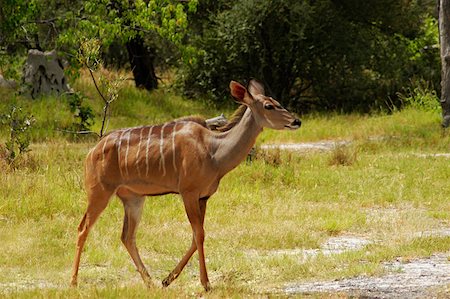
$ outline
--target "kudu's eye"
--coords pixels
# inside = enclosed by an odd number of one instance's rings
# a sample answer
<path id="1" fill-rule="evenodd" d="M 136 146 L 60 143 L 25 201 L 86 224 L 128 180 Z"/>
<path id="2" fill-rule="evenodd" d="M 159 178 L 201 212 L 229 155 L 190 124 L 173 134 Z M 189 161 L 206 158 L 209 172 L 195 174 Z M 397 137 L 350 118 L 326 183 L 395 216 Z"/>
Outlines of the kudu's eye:
<path id="1" fill-rule="evenodd" d="M 264 108 L 267 110 L 271 110 L 275 109 L 275 106 L 273 104 L 267 103 L 265 105 L 264 103 Z"/>

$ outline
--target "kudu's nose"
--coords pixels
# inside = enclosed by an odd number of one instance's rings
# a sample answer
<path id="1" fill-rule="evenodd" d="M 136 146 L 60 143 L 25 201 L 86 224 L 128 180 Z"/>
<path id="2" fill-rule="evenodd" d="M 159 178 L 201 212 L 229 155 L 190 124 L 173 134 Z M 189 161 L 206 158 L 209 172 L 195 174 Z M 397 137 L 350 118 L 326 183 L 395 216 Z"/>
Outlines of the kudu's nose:
<path id="1" fill-rule="evenodd" d="M 291 125 L 294 127 L 299 127 L 301 126 L 301 122 L 300 119 L 295 119 L 292 123 Z"/>

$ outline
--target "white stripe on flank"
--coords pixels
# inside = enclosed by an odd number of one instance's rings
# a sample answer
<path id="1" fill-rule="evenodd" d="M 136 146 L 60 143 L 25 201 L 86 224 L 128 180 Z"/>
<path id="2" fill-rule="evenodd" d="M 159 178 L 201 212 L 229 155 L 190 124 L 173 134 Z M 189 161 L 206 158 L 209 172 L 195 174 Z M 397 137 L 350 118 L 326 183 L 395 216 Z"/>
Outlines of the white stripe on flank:
<path id="1" fill-rule="evenodd" d="M 128 160 L 129 146 L 131 135 L 132 129 L 128 129 L 130 130 L 126 130 L 128 131 L 127 146 L 125 154 L 125 169 L 127 177 L 129 177 L 128 166 Z"/>
<path id="2" fill-rule="evenodd" d="M 104 144 L 102 148 L 102 168 L 104 174 L 106 172 L 105 167 L 105 151 L 107 143 L 109 139 L 112 134 L 109 134 L 106 138 L 104 142 Z"/>
<path id="3" fill-rule="evenodd" d="M 176 173 L 177 170 L 176 163 L 176 152 L 175 141 L 176 129 L 177 123 L 175 123 L 173 127 L 172 138 L 172 153 L 173 163 L 173 167 Z"/>
<path id="4" fill-rule="evenodd" d="M 142 127 L 140 131 L 140 135 L 139 142 L 136 154 L 135 165 L 138 173 L 138 177 L 142 176 L 140 175 L 140 171 L 138 161 L 140 150 L 142 139 L 142 134 L 144 127 Z"/>
<path id="5" fill-rule="evenodd" d="M 163 171 L 163 176 L 167 175 L 166 174 L 165 164 L 165 160 L 163 152 L 164 140 L 164 128 L 165 128 L 167 124 L 164 124 L 161 129 L 160 146 L 160 169 L 162 165 Z"/>
<path id="6" fill-rule="evenodd" d="M 90 157 L 92 167 L 95 167 L 93 166 L 94 164 L 94 160 L 93 155 L 94 157 L 93 152 L 98 144 L 96 144 L 88 153 L 87 157 L 91 156 Z"/>
<path id="7" fill-rule="evenodd" d="M 118 139 L 119 142 L 118 147 L 118 166 L 120 173 L 121 177 L 123 177 L 123 175 L 120 161 L 121 151 L 121 147 L 122 137 L 126 131 L 127 130 L 122 130 L 120 135 Z"/>
<path id="8" fill-rule="evenodd" d="M 148 157 L 149 151 L 149 147 L 151 139 L 152 129 L 153 131 L 153 126 L 149 128 L 148 137 L 147 137 L 146 154 L 146 176 L 148 175 L 149 165 L 149 155 Z"/>

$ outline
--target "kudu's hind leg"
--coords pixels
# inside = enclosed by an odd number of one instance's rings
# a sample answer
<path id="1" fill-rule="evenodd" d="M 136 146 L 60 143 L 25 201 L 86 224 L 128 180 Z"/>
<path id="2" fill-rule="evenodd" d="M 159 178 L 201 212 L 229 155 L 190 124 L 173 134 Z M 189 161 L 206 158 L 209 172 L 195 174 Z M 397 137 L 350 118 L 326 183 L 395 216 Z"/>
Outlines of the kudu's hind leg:
<path id="1" fill-rule="evenodd" d="M 99 216 L 106 207 L 113 192 L 114 191 L 104 190 L 101 188 L 91 190 L 88 195 L 88 206 L 84 215 L 78 227 L 78 235 L 76 248 L 76 252 L 74 261 L 71 282 L 71 286 L 76 286 L 81 255 L 83 248 L 90 230 L 95 223 Z"/>
<path id="2" fill-rule="evenodd" d="M 177 278 L 184 268 L 187 263 L 190 259 L 195 251 L 199 248 L 199 252 L 200 274 L 201 282 L 206 291 L 210 289 L 209 281 L 207 275 L 205 262 L 203 248 L 204 234 L 204 230 L 203 228 L 205 216 L 207 200 L 192 198 L 187 202 L 188 198 L 183 197 L 187 214 L 193 230 L 193 237 L 191 246 L 172 272 L 162 281 L 163 286 L 166 287 Z"/>
<path id="3" fill-rule="evenodd" d="M 144 282 L 149 288 L 153 285 L 149 274 L 145 266 L 142 261 L 137 248 L 136 243 L 136 231 L 140 221 L 142 213 L 145 197 L 142 197 L 127 190 L 118 190 L 117 194 L 122 201 L 124 206 L 125 213 L 124 218 L 123 228 L 122 232 L 121 239 L 134 263 L 138 272 L 139 272 L 144 281 Z"/>

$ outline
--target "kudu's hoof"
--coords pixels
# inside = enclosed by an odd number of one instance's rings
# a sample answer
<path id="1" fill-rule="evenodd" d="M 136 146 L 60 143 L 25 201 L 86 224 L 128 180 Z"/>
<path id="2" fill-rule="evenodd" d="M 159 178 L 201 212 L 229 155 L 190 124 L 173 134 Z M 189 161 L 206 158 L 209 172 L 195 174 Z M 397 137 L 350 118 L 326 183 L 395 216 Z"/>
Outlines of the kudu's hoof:
<path id="1" fill-rule="evenodd" d="M 145 280 L 144 282 L 145 286 L 149 289 L 151 289 L 155 287 L 154 283 L 150 280 Z"/>
<path id="2" fill-rule="evenodd" d="M 162 280 L 162 285 L 164 288 L 169 286 L 174 279 L 172 275 L 170 274 L 169 276 Z"/>
<path id="3" fill-rule="evenodd" d="M 163 287 L 167 287 L 178 277 L 179 273 L 178 274 L 174 274 L 174 272 L 171 272 L 164 280 L 163 278 L 162 285 Z"/>
<path id="4" fill-rule="evenodd" d="M 77 279 L 72 279 L 70 283 L 70 287 L 74 288 L 78 287 Z"/>
<path id="5" fill-rule="evenodd" d="M 166 278 L 162 280 L 162 287 L 165 288 L 169 286 L 170 284 L 169 280 L 167 279 L 169 278 Z"/>
<path id="6" fill-rule="evenodd" d="M 206 292 L 209 292 L 211 289 L 211 284 L 209 282 L 205 282 L 207 283 L 203 284 L 203 286 Z"/>

